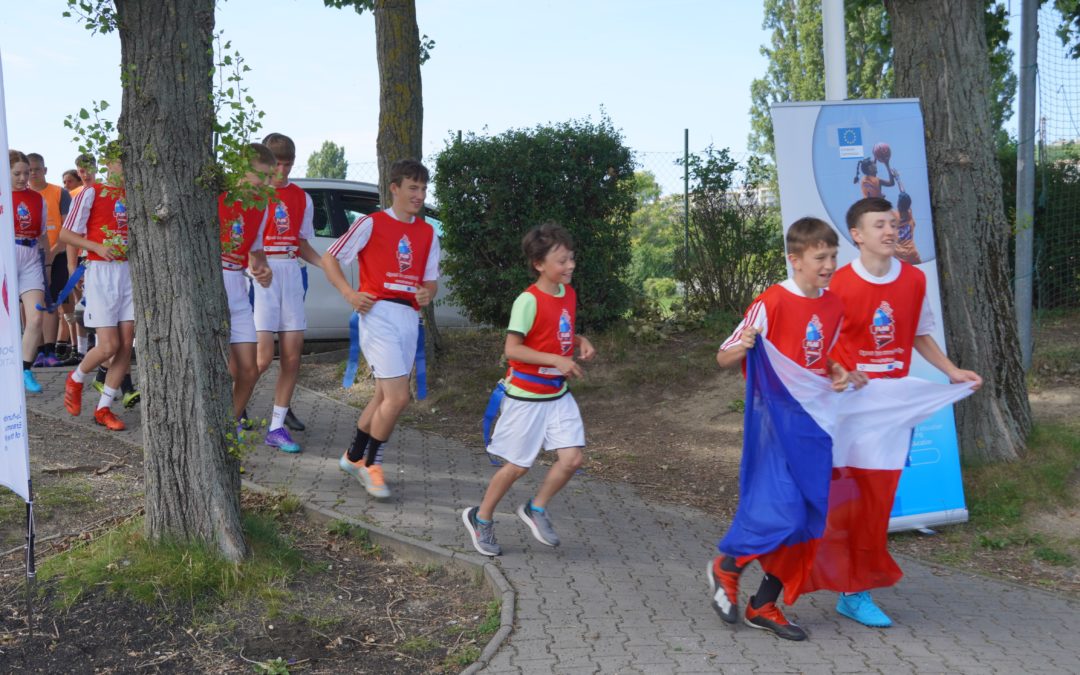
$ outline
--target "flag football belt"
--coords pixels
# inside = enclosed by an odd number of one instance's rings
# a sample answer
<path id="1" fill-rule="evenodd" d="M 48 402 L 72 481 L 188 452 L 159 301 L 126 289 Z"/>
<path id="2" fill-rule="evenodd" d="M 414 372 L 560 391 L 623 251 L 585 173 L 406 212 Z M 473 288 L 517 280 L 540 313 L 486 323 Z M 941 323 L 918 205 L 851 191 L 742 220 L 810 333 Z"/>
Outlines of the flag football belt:
<path id="1" fill-rule="evenodd" d="M 14 242 L 18 245 L 26 247 L 33 247 L 37 245 L 37 239 L 25 238 L 17 238 Z"/>
<path id="2" fill-rule="evenodd" d="M 350 343 L 348 360 L 342 383 L 343 388 L 349 389 L 355 381 L 358 369 L 360 352 L 359 313 L 355 311 L 351 315 L 349 325 Z M 422 401 L 427 395 L 426 376 L 425 333 L 422 316 L 419 320 L 417 344 L 414 361 L 416 373 L 417 393 L 417 398 Z M 405 301 L 398 301 L 403 304 L 413 308 L 411 304 Z"/>
<path id="3" fill-rule="evenodd" d="M 55 313 L 58 306 L 62 305 L 78 283 L 82 277 L 86 269 L 85 263 L 81 262 L 76 267 L 75 271 L 71 274 L 67 282 L 59 294 L 55 301 L 48 301 L 48 295 L 46 292 L 47 305 L 43 306 L 40 304 L 36 304 L 36 308 L 40 311 L 45 311 L 49 313 Z"/>
<path id="4" fill-rule="evenodd" d="M 489 399 L 483 418 L 483 435 L 485 448 L 491 444 L 491 429 L 498 414 L 503 400 L 508 392 L 504 383 L 513 377 L 530 383 L 551 386 L 561 389 L 567 378 L 561 376 L 555 377 L 548 377 L 518 372 L 511 369 L 508 377 L 498 382 Z M 493 458 L 492 464 L 498 464 Z"/>

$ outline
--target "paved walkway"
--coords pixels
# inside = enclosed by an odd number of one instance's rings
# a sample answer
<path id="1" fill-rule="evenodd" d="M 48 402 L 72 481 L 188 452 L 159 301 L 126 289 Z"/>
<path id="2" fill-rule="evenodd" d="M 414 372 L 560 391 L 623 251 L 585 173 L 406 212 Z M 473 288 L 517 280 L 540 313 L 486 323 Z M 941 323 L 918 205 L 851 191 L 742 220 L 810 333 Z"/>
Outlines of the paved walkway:
<path id="1" fill-rule="evenodd" d="M 516 623 L 512 635 L 487 666 L 484 673 L 978 673 L 1080 673 L 1080 642 L 1073 634 L 1080 618 L 1080 605 L 1054 595 L 904 560 L 905 578 L 898 587 L 874 594 L 897 624 L 889 629 L 869 629 L 837 616 L 831 592 L 805 596 L 787 613 L 811 634 L 808 643 L 789 643 L 741 624 L 734 628 L 720 621 L 709 606 L 704 570 L 724 525 L 700 510 L 645 502 L 632 487 L 578 476 L 552 504 L 552 514 L 564 545 L 554 550 L 534 541 L 512 510 L 534 492 L 542 475 L 529 474 L 515 486 L 497 513 L 496 533 L 505 553 L 497 562 L 517 592 Z M 478 502 L 492 468 L 480 448 L 400 427 L 388 445 L 385 468 L 394 497 L 383 504 L 368 497 L 360 485 L 337 468 L 338 458 L 352 437 L 357 410 L 299 387 L 292 406 L 309 430 L 295 435 L 305 452 L 292 456 L 261 447 L 245 460 L 246 478 L 266 487 L 284 488 L 323 508 L 364 520 L 413 538 L 463 552 L 473 551 L 459 518 L 462 507 Z M 46 394 L 27 397 L 30 409 L 65 418 L 61 398 L 63 372 L 38 371 Z M 264 378 L 249 409 L 269 411 L 272 378 Z M 137 412 L 122 413 L 130 428 L 121 434 L 139 440 Z M 88 387 L 81 421 L 87 424 L 96 393 Z M 748 571 L 743 599 L 759 580 Z"/>

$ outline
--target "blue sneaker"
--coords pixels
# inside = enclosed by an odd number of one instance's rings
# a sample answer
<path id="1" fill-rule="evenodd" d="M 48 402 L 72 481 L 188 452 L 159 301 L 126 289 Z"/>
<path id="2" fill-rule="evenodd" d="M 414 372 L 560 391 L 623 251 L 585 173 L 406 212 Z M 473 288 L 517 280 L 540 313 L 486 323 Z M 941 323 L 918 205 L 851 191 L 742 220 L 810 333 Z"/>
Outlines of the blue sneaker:
<path id="1" fill-rule="evenodd" d="M 301 450 L 299 444 L 295 443 L 284 426 L 271 431 L 265 436 L 265 444 L 272 447 L 275 447 L 284 452 L 289 453 L 299 453 Z"/>
<path id="2" fill-rule="evenodd" d="M 41 385 L 36 380 L 32 371 L 28 369 L 23 370 L 25 390 L 29 393 L 40 393 L 42 389 Z"/>
<path id="3" fill-rule="evenodd" d="M 840 594 L 836 609 L 840 614 L 867 626 L 874 627 L 888 627 L 892 625 L 892 621 L 874 602 L 869 592 L 863 592 L 851 594 Z"/>

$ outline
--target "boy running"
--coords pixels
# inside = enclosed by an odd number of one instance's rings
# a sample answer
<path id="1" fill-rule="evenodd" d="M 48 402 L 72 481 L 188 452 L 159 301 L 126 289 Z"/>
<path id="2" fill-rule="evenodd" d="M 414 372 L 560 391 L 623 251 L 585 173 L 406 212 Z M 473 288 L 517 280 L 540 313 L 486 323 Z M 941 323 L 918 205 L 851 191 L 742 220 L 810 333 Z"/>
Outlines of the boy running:
<path id="1" fill-rule="evenodd" d="M 308 241 L 315 236 L 313 226 L 313 201 L 303 190 L 288 180 L 296 156 L 295 143 L 283 134 L 271 133 L 262 141 L 272 152 L 276 161 L 276 171 L 271 181 L 276 190 L 263 240 L 263 248 L 269 261 L 272 279 L 268 288 L 254 283 L 254 321 L 257 334 L 257 361 L 259 372 L 264 372 L 273 362 L 276 333 L 280 360 L 272 415 L 265 441 L 266 445 L 291 453 L 301 451 L 284 426 L 288 420 L 293 430 L 302 431 L 304 427 L 291 413 L 289 407 L 298 376 L 306 326 L 303 277 L 297 257 L 317 267 L 321 267 L 320 256 Z"/>
<path id="2" fill-rule="evenodd" d="M 757 336 L 767 337 L 780 353 L 814 373 L 831 379 L 834 391 L 842 391 L 852 381 L 847 370 L 827 356 L 839 333 L 844 313 L 843 302 L 827 289 L 837 265 L 838 236 L 824 220 L 806 217 L 793 223 L 786 234 L 787 257 L 793 271 L 792 278 L 769 288 L 753 302 L 732 335 L 721 346 L 716 360 L 723 369 L 740 365 L 757 342 Z M 808 637 L 803 629 L 787 620 L 776 603 L 782 590 L 789 588 L 788 602 L 792 602 L 790 591 L 798 589 L 813 563 L 817 540 L 781 546 L 762 554 L 746 555 L 731 538 L 737 530 L 752 531 L 763 540 L 787 541 L 788 535 L 808 528 L 813 519 L 825 515 L 812 513 L 800 503 L 765 505 L 753 492 L 755 484 L 747 480 L 746 456 L 741 471 L 739 507 L 729 532 L 718 545 L 720 553 L 707 568 L 714 609 L 726 623 L 738 621 L 738 581 L 742 570 L 756 558 L 766 573 L 745 611 L 744 622 L 751 627 L 768 630 L 784 639 L 800 641 Z M 773 526 L 778 520 L 761 520 L 753 509 L 770 507 L 791 509 L 783 532 L 763 532 L 761 528 Z M 757 471 L 785 472 L 776 480 L 788 479 L 793 486 L 816 478 L 787 476 L 791 469 L 782 459 L 785 447 L 774 448 L 781 461 L 758 467 Z M 828 490 L 828 471 L 821 474 L 821 484 L 813 486 L 819 494 Z M 810 446 L 806 450 L 831 453 L 831 446 Z M 831 467 L 831 454 L 815 464 Z M 778 444 L 791 443 L 791 439 L 777 439 Z"/>
<path id="3" fill-rule="evenodd" d="M 369 494 L 377 498 L 390 497 L 382 468 L 382 446 L 389 438 L 398 417 L 410 401 L 409 378 L 416 354 L 419 325 L 418 309 L 429 304 L 436 295 L 439 270 L 440 247 L 434 228 L 422 219 L 429 175 L 428 170 L 418 160 L 398 160 L 391 166 L 389 179 L 392 204 L 390 209 L 358 218 L 346 233 L 332 245 L 322 259 L 322 266 L 328 280 L 359 314 L 360 344 L 365 360 L 371 367 L 376 381 L 374 396 L 359 417 L 353 443 L 339 461 L 340 468 L 359 480 Z M 360 284 L 357 290 L 351 289 L 341 267 L 354 259 L 359 262 Z"/>
<path id="4" fill-rule="evenodd" d="M 232 195 L 223 192 L 218 199 L 219 230 L 222 249 L 221 260 L 224 282 L 230 314 L 230 352 L 228 366 L 233 379 L 233 411 L 238 423 L 242 423 L 243 412 L 250 398 L 259 376 L 257 360 L 257 335 L 248 293 L 248 281 L 244 271 L 246 267 L 252 277 L 263 289 L 270 285 L 272 276 L 262 244 L 269 208 L 245 207 Z M 241 181 L 242 186 L 259 189 L 264 183 L 264 177 L 272 175 L 277 164 L 272 152 L 263 144 L 254 143 L 247 146 L 252 157 L 250 170 Z"/>
<path id="5" fill-rule="evenodd" d="M 517 297 L 513 305 L 504 348 L 510 367 L 495 396 L 505 392 L 500 408 L 501 415 L 487 452 L 507 460 L 490 481 L 480 505 L 464 508 L 462 519 L 475 549 L 484 556 L 501 555 L 493 530 L 495 508 L 514 483 L 528 472 L 542 448 L 558 454 L 536 496 L 518 507 L 516 513 L 539 542 L 552 547 L 561 544 L 546 508 L 550 500 L 566 485 L 583 462 L 584 429 L 579 410 L 566 382 L 569 377 L 582 377 L 583 371 L 574 360 L 576 347 L 582 360 L 592 359 L 596 352 L 589 340 L 575 333 L 576 294 L 570 284 L 575 265 L 571 235 L 560 226 L 549 222 L 526 233 L 521 246 L 536 281 Z"/>
<path id="6" fill-rule="evenodd" d="M 828 289 L 843 300 L 846 319 L 832 355 L 847 368 L 868 378 L 906 378 L 914 349 L 953 383 L 972 382 L 976 390 L 983 381 L 975 372 L 958 368 L 944 353 L 931 335 L 935 320 L 926 296 L 926 277 L 922 271 L 895 257 L 899 231 L 897 215 L 889 201 L 881 198 L 866 198 L 850 206 L 845 221 L 859 250 L 859 258 L 837 271 Z M 882 501 L 891 506 L 899 477 L 899 471 L 886 487 L 858 468 L 836 468 L 830 492 L 828 520 L 819 551 L 821 565 L 817 565 L 803 592 L 825 588 L 842 592 L 837 605 L 838 613 L 869 626 L 884 627 L 893 623 L 870 597 L 870 589 L 893 585 L 903 574 L 887 552 L 888 508 L 870 508 L 865 505 Z M 864 514 L 883 513 L 885 517 L 867 525 Z M 856 517 L 862 526 L 851 528 L 846 521 Z M 829 575 L 825 570 L 843 570 Z"/>
<path id="7" fill-rule="evenodd" d="M 17 273 L 17 287 L 25 316 L 22 345 L 24 389 L 31 394 L 43 391 L 31 370 L 42 341 L 43 316 L 36 306 L 45 302 L 44 290 L 45 286 L 42 251 L 49 247 L 46 229 L 48 207 L 43 196 L 29 188 L 30 166 L 29 160 L 25 154 L 16 150 L 9 150 L 9 158 L 11 181 L 11 200 L 15 233 Z"/>
<path id="8" fill-rule="evenodd" d="M 111 364 L 94 416 L 96 423 L 114 431 L 125 430 L 125 424 L 112 413 L 110 406 L 129 368 L 134 332 L 134 312 L 130 273 L 127 260 L 128 222 L 122 164 L 117 153 L 105 161 L 110 174 L 106 185 L 99 182 L 88 183 L 76 198 L 62 228 L 59 239 L 64 244 L 86 249 L 88 259 L 84 283 L 86 308 L 84 312 L 84 325 L 96 329 L 96 344 L 66 379 L 64 406 L 72 416 L 81 414 L 83 386 L 86 376 L 96 368 L 111 359 Z"/>

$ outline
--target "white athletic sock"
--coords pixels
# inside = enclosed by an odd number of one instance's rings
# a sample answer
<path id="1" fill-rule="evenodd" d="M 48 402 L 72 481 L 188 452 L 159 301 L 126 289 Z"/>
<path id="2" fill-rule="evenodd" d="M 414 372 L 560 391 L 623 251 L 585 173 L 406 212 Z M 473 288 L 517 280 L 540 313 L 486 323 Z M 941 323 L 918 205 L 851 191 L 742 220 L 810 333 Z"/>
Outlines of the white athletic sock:
<path id="1" fill-rule="evenodd" d="M 105 386 L 103 390 L 96 409 L 109 408 L 113 400 L 117 393 L 116 389 Z"/>
<path id="2" fill-rule="evenodd" d="M 88 344 L 89 340 L 87 336 L 81 335 L 77 337 L 77 349 L 79 353 L 85 355 L 88 350 Z"/>
<path id="3" fill-rule="evenodd" d="M 86 374 L 82 372 L 80 368 L 76 367 L 72 373 L 72 377 L 73 381 L 80 384 L 84 383 Z"/>
<path id="4" fill-rule="evenodd" d="M 284 419 L 288 411 L 288 407 L 275 406 L 273 408 L 272 418 L 269 427 L 268 431 L 273 431 L 282 427 L 284 423 Z"/>

